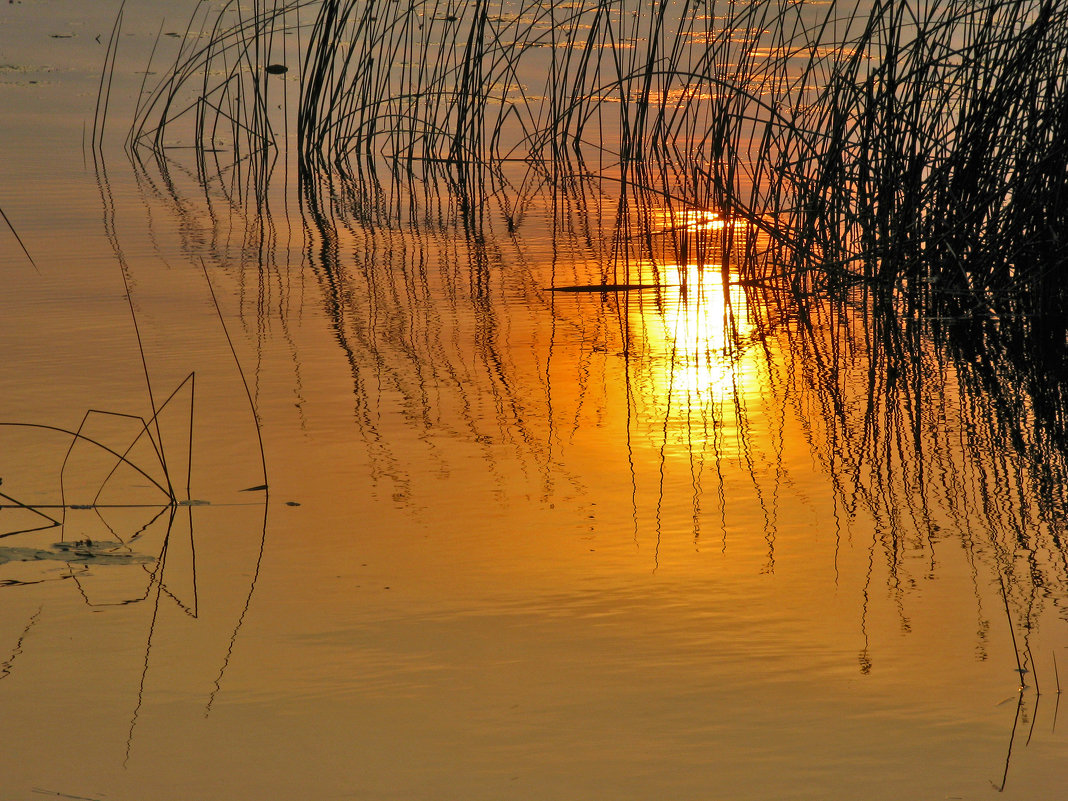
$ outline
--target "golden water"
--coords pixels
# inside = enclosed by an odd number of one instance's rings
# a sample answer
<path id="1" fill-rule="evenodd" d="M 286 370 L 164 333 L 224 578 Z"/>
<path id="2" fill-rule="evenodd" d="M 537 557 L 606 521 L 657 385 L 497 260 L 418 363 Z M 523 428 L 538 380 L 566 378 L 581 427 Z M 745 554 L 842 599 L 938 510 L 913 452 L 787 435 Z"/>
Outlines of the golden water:
<path id="1" fill-rule="evenodd" d="M 5 111 L 0 202 L 39 267 L 2 230 L 0 421 L 77 429 L 121 453 L 155 408 L 177 389 L 153 427 L 178 499 L 202 502 L 169 507 L 149 481 L 85 442 L 46 428 L 0 426 L 0 697 L 6 742 L 0 761 L 0 798 L 177 799 L 752 799 L 1059 798 L 1066 775 L 1055 665 L 1068 666 L 1063 553 L 1050 545 L 1062 524 L 1041 511 L 1028 461 L 996 431 L 933 348 L 916 355 L 925 377 L 920 425 L 901 440 L 892 426 L 915 411 L 879 377 L 877 414 L 871 418 L 865 319 L 811 310 L 818 333 L 805 339 L 797 308 L 731 282 L 713 267 L 659 263 L 661 291 L 565 294 L 547 287 L 600 282 L 613 232 L 566 240 L 548 207 L 534 207 L 516 237 L 493 225 L 480 243 L 455 226 L 366 226 L 344 202 L 315 220 L 279 167 L 266 208 L 226 200 L 218 182 L 204 190 L 178 150 L 168 167 L 131 165 L 114 147 L 96 168 L 80 147 L 113 9 L 9 4 L 0 32 L 0 105 Z M 159 460 L 142 436 L 128 459 L 165 484 Z M 159 24 L 143 9 L 128 38 L 144 47 Z M 1016 652 L 1029 669 L 1021 691 Z M 243 377 L 259 418 L 260 443 Z"/>

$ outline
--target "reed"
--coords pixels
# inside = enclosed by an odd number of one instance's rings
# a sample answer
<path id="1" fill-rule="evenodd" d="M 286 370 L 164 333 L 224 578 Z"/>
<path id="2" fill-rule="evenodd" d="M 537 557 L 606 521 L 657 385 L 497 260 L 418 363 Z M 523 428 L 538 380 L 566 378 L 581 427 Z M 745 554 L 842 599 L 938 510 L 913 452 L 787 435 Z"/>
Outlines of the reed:
<path id="1" fill-rule="evenodd" d="M 705 208 L 744 222 L 772 245 L 755 253 L 739 240 L 732 265 L 753 280 L 786 282 L 803 291 L 866 281 L 904 288 L 913 294 L 966 296 L 978 307 L 990 293 L 1023 292 L 1036 304 L 1060 303 L 1059 283 L 1068 181 L 1067 10 L 1052 0 L 964 2 L 960 0 L 880 0 L 852 5 L 778 1 L 658 3 L 413 0 L 384 4 L 362 0 L 282 0 L 246 9 L 233 3 L 195 17 L 167 75 L 139 107 L 129 146 L 164 152 L 172 135 L 206 153 L 230 146 L 235 161 L 279 147 L 276 131 L 293 121 L 300 167 L 306 173 L 336 171 L 342 178 L 379 170 L 415 182 L 443 175 L 462 206 L 479 211 L 491 195 L 503 195 L 513 223 L 533 182 L 560 186 L 573 175 L 592 172 L 616 186 L 622 210 L 636 196 L 661 209 Z M 273 79 L 266 69 L 285 32 L 297 32 L 301 48 L 287 53 L 300 80 L 299 98 L 280 112 L 268 99 Z M 643 222 L 620 212 L 619 224 L 631 228 Z"/>
<path id="2" fill-rule="evenodd" d="M 11 233 L 14 237 L 22 251 L 30 263 L 39 274 L 40 270 L 18 232 L 13 225 L 5 212 L 0 207 L 0 216 Z"/>

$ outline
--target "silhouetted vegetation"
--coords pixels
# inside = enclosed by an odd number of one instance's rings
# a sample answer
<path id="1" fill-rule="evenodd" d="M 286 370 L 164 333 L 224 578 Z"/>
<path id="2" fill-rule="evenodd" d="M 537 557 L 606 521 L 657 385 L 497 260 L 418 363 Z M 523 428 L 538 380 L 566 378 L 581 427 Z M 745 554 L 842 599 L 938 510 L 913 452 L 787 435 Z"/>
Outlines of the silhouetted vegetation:
<path id="1" fill-rule="evenodd" d="M 772 251 L 739 249 L 734 261 L 751 278 L 783 280 L 807 289 L 832 281 L 906 282 L 910 297 L 953 294 L 981 307 L 990 293 L 1015 292 L 1032 304 L 1057 298 L 1065 226 L 1068 12 L 1052 0 L 972 2 L 873 2 L 869 7 L 756 0 L 748 3 L 512 3 L 376 2 L 328 0 L 241 8 L 234 4 L 196 21 L 173 66 L 140 108 L 129 144 L 162 152 L 173 135 L 196 145 L 202 158 L 228 147 L 237 159 L 279 147 L 283 131 L 294 133 L 302 169 L 351 175 L 385 170 L 399 181 L 446 175 L 459 202 L 474 209 L 490 193 L 506 194 L 506 215 L 514 225 L 531 181 L 560 182 L 588 171 L 614 183 L 620 195 L 653 192 L 665 206 L 707 209 L 754 226 L 770 238 Z M 299 66 L 274 64 L 282 32 L 300 35 Z M 299 76 L 292 102 L 285 87 Z"/>

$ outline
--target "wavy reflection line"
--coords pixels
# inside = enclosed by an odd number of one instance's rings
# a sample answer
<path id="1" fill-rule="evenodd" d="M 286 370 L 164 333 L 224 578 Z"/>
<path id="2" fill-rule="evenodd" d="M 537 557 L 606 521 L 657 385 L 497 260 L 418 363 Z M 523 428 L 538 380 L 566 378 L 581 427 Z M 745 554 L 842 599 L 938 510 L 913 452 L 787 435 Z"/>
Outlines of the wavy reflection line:
<path id="1" fill-rule="evenodd" d="M 205 718 L 209 716 L 214 706 L 217 696 L 222 690 L 223 680 L 234 653 L 239 635 L 251 605 L 252 599 L 260 574 L 266 541 L 268 520 L 268 505 L 265 501 L 263 508 L 263 519 L 257 556 L 250 583 L 241 612 L 228 640 L 227 649 L 217 675 L 213 682 L 213 688 L 208 697 L 203 713 Z"/>
<path id="2" fill-rule="evenodd" d="M 123 769 L 127 768 L 131 755 L 134 737 L 134 733 L 144 701 L 144 693 L 149 666 L 153 640 L 159 611 L 162 583 L 156 575 L 156 582 L 157 590 L 146 639 L 145 649 L 136 697 L 136 703 L 133 709 L 127 734 L 123 763 Z M 161 562 L 165 561 L 165 555 Z"/>
<path id="3" fill-rule="evenodd" d="M 0 680 L 6 678 L 11 674 L 14 663 L 18 656 L 22 655 L 22 647 L 25 639 L 40 617 L 43 607 L 39 606 L 30 618 L 23 630 L 18 637 L 8 657 L 2 662 L 0 662 Z"/>

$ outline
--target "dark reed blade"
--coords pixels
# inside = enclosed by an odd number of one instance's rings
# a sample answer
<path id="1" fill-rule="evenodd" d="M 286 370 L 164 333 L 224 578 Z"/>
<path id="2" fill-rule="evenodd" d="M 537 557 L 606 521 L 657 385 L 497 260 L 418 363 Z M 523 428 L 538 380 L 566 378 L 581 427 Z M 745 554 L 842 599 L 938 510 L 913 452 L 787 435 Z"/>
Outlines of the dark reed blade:
<path id="1" fill-rule="evenodd" d="M 593 293 L 626 292 L 656 290 L 670 288 L 678 288 L 678 285 L 660 284 L 593 284 L 589 285 L 556 286 L 546 288 L 546 291 L 570 293 Z"/>
<path id="2" fill-rule="evenodd" d="M 26 247 L 23 241 L 4 211 L 0 207 L 0 215 L 16 240 L 29 261 L 36 271 L 40 274 L 40 269 Z"/>

